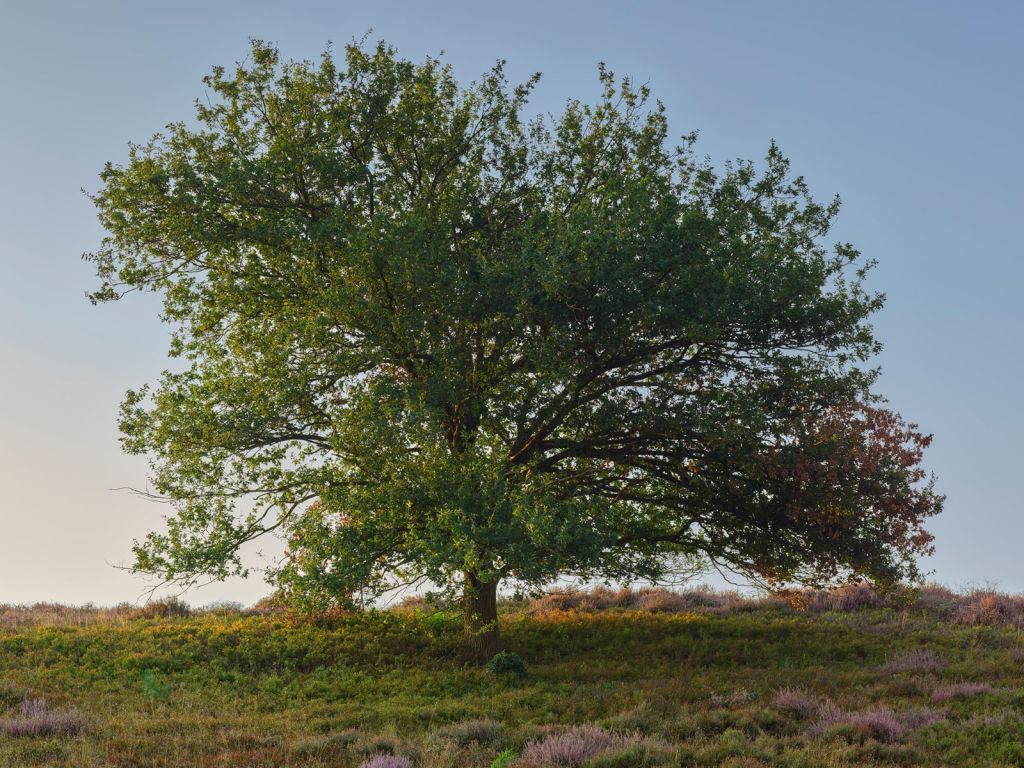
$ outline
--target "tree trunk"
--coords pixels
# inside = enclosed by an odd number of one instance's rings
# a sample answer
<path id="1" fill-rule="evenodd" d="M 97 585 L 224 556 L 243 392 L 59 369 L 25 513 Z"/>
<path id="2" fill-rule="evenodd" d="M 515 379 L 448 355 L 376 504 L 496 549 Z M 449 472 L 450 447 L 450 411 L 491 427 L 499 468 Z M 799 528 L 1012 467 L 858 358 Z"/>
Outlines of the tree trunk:
<path id="1" fill-rule="evenodd" d="M 482 581 L 475 574 L 465 573 L 464 602 L 466 636 L 469 649 L 474 656 L 481 660 L 488 660 L 501 650 L 496 601 L 498 583 Z"/>

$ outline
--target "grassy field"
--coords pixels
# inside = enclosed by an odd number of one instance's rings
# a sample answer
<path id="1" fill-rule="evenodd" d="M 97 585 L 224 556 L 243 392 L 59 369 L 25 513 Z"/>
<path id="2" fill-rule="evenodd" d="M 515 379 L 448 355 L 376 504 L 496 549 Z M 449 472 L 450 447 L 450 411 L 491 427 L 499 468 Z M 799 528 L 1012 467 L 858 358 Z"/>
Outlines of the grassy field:
<path id="1" fill-rule="evenodd" d="M 146 611 L 0 607 L 0 766 L 264 766 L 417 768 L 557 765 L 618 766 L 1024 766 L 1024 600 L 990 593 L 956 595 L 937 588 L 890 603 L 861 588 L 837 593 L 802 593 L 791 604 L 778 599 L 756 601 L 708 593 L 617 593 L 577 594 L 506 605 L 502 627 L 508 647 L 528 663 L 527 675 L 494 674 L 462 659 L 458 615 L 414 605 L 399 610 L 343 616 L 311 623 L 228 610 L 188 616 L 146 616 Z"/>

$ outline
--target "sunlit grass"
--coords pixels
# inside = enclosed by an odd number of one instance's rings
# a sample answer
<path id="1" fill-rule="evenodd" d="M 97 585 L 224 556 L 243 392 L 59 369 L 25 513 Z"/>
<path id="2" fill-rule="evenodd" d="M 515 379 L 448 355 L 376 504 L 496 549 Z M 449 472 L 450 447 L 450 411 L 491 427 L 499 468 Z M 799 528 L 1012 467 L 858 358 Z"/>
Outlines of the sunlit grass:
<path id="1" fill-rule="evenodd" d="M 356 768 L 374 755 L 399 754 L 420 768 L 490 766 L 499 754 L 537 757 L 574 746 L 573 738 L 548 740 L 576 726 L 589 727 L 584 765 L 746 766 L 1017 765 L 1024 763 L 1024 662 L 1024 635 L 1008 611 L 982 611 L 973 618 L 1002 615 L 1003 622 L 971 623 L 950 618 L 971 598 L 954 596 L 951 605 L 937 608 L 928 600 L 907 601 L 805 600 L 800 611 L 778 601 L 648 598 L 561 609 L 544 602 L 506 605 L 502 628 L 508 647 L 528 662 L 527 676 L 492 674 L 462 658 L 459 615 L 419 607 L 306 622 L 279 615 L 246 615 L 238 611 L 171 616 L 69 614 L 68 623 L 52 620 L 60 612 L 50 606 L 47 621 L 0 623 L 0 717 L 17 718 L 24 702 L 45 697 L 49 711 L 80 713 L 82 731 L 0 737 L 0 766 L 268 766 Z"/>

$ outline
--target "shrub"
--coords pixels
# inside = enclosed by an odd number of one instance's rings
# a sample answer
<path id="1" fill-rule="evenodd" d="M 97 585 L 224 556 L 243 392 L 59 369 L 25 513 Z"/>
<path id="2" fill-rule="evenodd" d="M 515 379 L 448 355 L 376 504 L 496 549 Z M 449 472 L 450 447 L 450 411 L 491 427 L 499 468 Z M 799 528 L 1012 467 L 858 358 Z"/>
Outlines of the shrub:
<path id="1" fill-rule="evenodd" d="M 192 615 L 192 609 L 188 604 L 174 596 L 148 602 L 138 610 L 138 617 L 143 619 L 164 618 L 185 618 Z"/>
<path id="2" fill-rule="evenodd" d="M 168 700 L 172 691 L 172 684 L 160 681 L 156 672 L 151 669 L 146 669 L 142 671 L 141 686 L 141 690 L 144 697 L 150 701 L 164 701 Z"/>
<path id="3" fill-rule="evenodd" d="M 838 735 L 853 743 L 859 743 L 871 739 L 886 742 L 898 740 L 911 731 L 925 727 L 943 719 L 943 715 L 935 710 L 921 709 L 897 714 L 887 707 L 853 712 L 833 708 L 826 712 L 817 723 L 808 730 L 808 734 L 813 736 L 828 735 Z"/>
<path id="4" fill-rule="evenodd" d="M 485 665 L 485 671 L 492 674 L 508 674 L 522 676 L 527 674 L 528 668 L 525 661 L 516 653 L 509 651 L 501 651 L 489 660 Z"/>
<path id="5" fill-rule="evenodd" d="M 83 730 L 87 722 L 83 715 L 74 710 L 62 711 L 52 711 L 44 698 L 29 698 L 21 702 L 20 716 L 0 719 L 0 734 L 11 738 L 20 737 L 31 737 L 55 735 L 67 736 L 74 735 Z"/>
<path id="6" fill-rule="evenodd" d="M 961 624 L 1007 627 L 1021 627 L 1024 623 L 1024 596 L 1013 596 L 999 593 L 989 590 L 983 590 L 968 595 L 957 607 L 953 614 L 954 621 Z"/>
<path id="7" fill-rule="evenodd" d="M 638 594 L 636 606 L 638 609 L 653 612 L 686 612 L 693 611 L 724 612 L 730 609 L 730 596 L 723 594 L 717 593 L 709 589 L 695 589 L 682 592 L 673 592 L 669 590 L 660 588 L 643 590 Z"/>
<path id="8" fill-rule="evenodd" d="M 751 692 L 744 688 L 741 688 L 729 691 L 712 693 L 709 698 L 710 703 L 714 706 L 723 707 L 728 707 L 741 706 L 749 702 L 754 698 Z"/>
<path id="9" fill-rule="evenodd" d="M 587 768 L 638 768 L 642 766 L 650 766 L 663 765 L 671 759 L 671 748 L 666 744 L 649 740 L 628 745 L 620 749 L 613 749 L 599 754 L 587 760 L 585 764 Z"/>
<path id="10" fill-rule="evenodd" d="M 502 738 L 502 725 L 498 722 L 489 718 L 479 718 L 481 719 L 468 720 L 453 724 L 442 730 L 440 735 L 453 740 L 461 747 L 465 747 L 475 742 L 484 746 L 499 746 Z"/>
<path id="11" fill-rule="evenodd" d="M 891 659 L 882 667 L 883 671 L 891 673 L 908 673 L 939 672 L 948 665 L 948 661 L 938 653 L 925 649 L 917 649 Z"/>
<path id="12" fill-rule="evenodd" d="M 955 699 L 969 698 L 975 696 L 991 692 L 993 687 L 988 683 L 966 682 L 961 682 L 940 686 L 934 689 L 931 696 L 932 701 L 937 702 L 943 702 Z"/>
<path id="13" fill-rule="evenodd" d="M 819 710 L 819 702 L 804 689 L 790 688 L 779 689 L 774 700 L 775 708 L 798 719 L 808 719 Z"/>
<path id="14" fill-rule="evenodd" d="M 919 589 L 913 603 L 914 607 L 921 609 L 930 614 L 945 618 L 951 617 L 956 610 L 960 601 L 959 596 L 951 590 L 943 586 L 935 584 L 926 584 Z"/>
<path id="15" fill-rule="evenodd" d="M 674 613 L 683 612 L 691 609 L 694 605 L 685 595 L 664 589 L 648 589 L 640 592 L 637 596 L 634 604 L 636 609 L 647 612 L 658 613 Z"/>
<path id="16" fill-rule="evenodd" d="M 20 686 L 5 682 L 0 682 L 0 710 L 19 705 L 28 698 L 28 691 Z"/>
<path id="17" fill-rule="evenodd" d="M 359 732 L 353 729 L 335 730 L 322 735 L 308 737 L 300 739 L 292 743 L 290 747 L 291 752 L 303 756 L 318 755 L 330 751 L 346 750 L 358 740 Z"/>
<path id="18" fill-rule="evenodd" d="M 579 726 L 563 733 L 550 735 L 540 740 L 529 742 L 522 751 L 519 761 L 530 766 L 580 766 L 585 761 L 602 753 L 623 748 L 636 739 L 612 733 L 593 726 Z"/>
<path id="19" fill-rule="evenodd" d="M 861 582 L 842 585 L 828 590 L 800 589 L 775 592 L 775 598 L 784 600 L 796 609 L 813 613 L 832 612 L 849 612 L 882 606 L 885 602 L 884 598 L 869 584 Z"/>
<path id="20" fill-rule="evenodd" d="M 531 601 L 529 609 L 532 614 L 543 614 L 560 611 L 582 610 L 587 597 L 587 593 L 577 590 L 547 593 Z"/>
<path id="21" fill-rule="evenodd" d="M 360 764 L 358 768 L 412 768 L 412 762 L 409 758 L 399 755 L 382 753 L 374 755 Z"/>

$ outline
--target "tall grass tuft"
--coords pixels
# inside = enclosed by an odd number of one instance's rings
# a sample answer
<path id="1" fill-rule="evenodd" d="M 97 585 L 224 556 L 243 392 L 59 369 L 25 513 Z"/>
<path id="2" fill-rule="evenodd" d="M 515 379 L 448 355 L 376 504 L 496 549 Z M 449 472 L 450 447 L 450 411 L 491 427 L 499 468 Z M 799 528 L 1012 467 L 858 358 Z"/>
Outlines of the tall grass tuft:
<path id="1" fill-rule="evenodd" d="M 530 742 L 525 746 L 520 756 L 520 764 L 538 768 L 549 766 L 580 766 L 587 760 L 605 752 L 624 747 L 637 738 L 612 733 L 594 726 L 579 726 L 563 733 L 549 735 L 542 739 Z"/>
<path id="2" fill-rule="evenodd" d="M 944 702 L 955 699 L 962 699 L 969 698 L 991 692 L 993 689 L 990 684 L 981 682 L 961 682 L 940 686 L 934 689 L 931 695 L 932 702 Z"/>
<path id="3" fill-rule="evenodd" d="M 917 649 L 891 659 L 882 667 L 882 671 L 895 674 L 906 673 L 921 673 L 938 672 L 948 666 L 948 661 L 941 655 L 933 651 L 925 649 Z"/>
<path id="4" fill-rule="evenodd" d="M 809 719 L 818 712 L 820 705 L 816 698 L 803 689 L 795 688 L 783 688 L 778 691 L 774 699 L 775 708 L 798 719 Z"/>
<path id="5" fill-rule="evenodd" d="M 77 734 L 83 730 L 88 722 L 85 716 L 74 710 L 55 711 L 50 709 L 44 698 L 28 698 L 21 703 L 19 716 L 0 719 L 0 734 L 9 738 L 49 736 L 49 735 L 68 736 Z"/>
<path id="6" fill-rule="evenodd" d="M 412 768 L 412 761 L 408 758 L 400 755 L 384 754 L 375 754 L 360 764 L 358 768 Z"/>
<path id="7" fill-rule="evenodd" d="M 920 709 L 898 714 L 889 708 L 876 708 L 859 711 L 846 711 L 839 709 L 829 709 L 808 731 L 808 735 L 814 736 L 831 735 L 839 735 L 852 742 L 861 742 L 871 739 L 886 742 L 898 741 L 910 732 L 943 720 L 945 716 L 940 712 L 928 709 Z"/>

